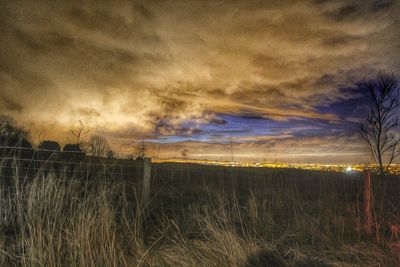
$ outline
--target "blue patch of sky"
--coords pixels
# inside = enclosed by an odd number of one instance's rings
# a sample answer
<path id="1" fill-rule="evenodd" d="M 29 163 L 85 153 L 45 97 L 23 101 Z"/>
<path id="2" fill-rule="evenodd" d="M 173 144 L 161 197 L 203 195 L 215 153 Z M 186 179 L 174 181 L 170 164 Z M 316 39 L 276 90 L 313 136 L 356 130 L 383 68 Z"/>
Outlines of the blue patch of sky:
<path id="1" fill-rule="evenodd" d="M 366 90 L 360 86 L 353 88 L 344 88 L 340 90 L 344 93 L 351 94 L 355 96 L 349 99 L 345 99 L 336 102 L 329 105 L 317 107 L 317 111 L 322 114 L 327 113 L 332 113 L 336 115 L 343 120 L 350 118 L 356 118 L 361 119 L 365 117 L 365 112 L 367 111 L 368 101 L 368 95 Z"/>
<path id="2" fill-rule="evenodd" d="M 226 124 L 213 124 L 213 123 L 197 125 L 192 122 L 186 122 L 181 125 L 183 127 L 198 127 L 202 131 L 191 135 L 177 135 L 162 137 L 162 139 L 154 140 L 158 142 L 167 143 L 190 141 L 210 142 L 223 143 L 228 143 L 231 138 L 235 140 L 240 140 L 245 137 L 249 142 L 253 140 L 247 137 L 268 136 L 279 138 L 283 135 L 292 135 L 296 137 L 331 135 L 342 135 L 347 129 L 345 124 L 333 124 L 323 120 L 305 119 L 292 119 L 285 121 L 276 121 L 269 119 L 236 115 L 219 114 L 218 117 L 226 121 Z"/>
<path id="3" fill-rule="evenodd" d="M 366 107 L 368 103 L 368 97 L 365 91 L 360 87 L 353 88 L 343 88 L 343 92 L 354 94 L 354 98 L 346 99 L 327 105 L 316 107 L 317 112 L 324 114 L 332 113 L 337 115 L 340 120 L 335 122 L 320 119 L 300 118 L 292 118 L 285 121 L 278 121 L 262 117 L 258 114 L 244 113 L 246 114 L 215 114 L 219 118 L 227 123 L 211 123 L 197 124 L 192 121 L 186 121 L 180 125 L 181 128 L 194 129 L 199 129 L 202 131 L 196 131 L 191 134 L 181 134 L 159 137 L 149 141 L 165 143 L 169 143 L 191 141 L 228 143 L 230 138 L 237 140 L 241 138 L 263 136 L 279 137 L 283 135 L 291 135 L 295 137 L 305 137 L 334 135 L 341 136 L 347 136 L 355 134 L 359 131 L 359 124 L 356 120 L 365 118 L 366 114 Z M 253 140 L 251 138 L 247 138 L 248 142 Z"/>

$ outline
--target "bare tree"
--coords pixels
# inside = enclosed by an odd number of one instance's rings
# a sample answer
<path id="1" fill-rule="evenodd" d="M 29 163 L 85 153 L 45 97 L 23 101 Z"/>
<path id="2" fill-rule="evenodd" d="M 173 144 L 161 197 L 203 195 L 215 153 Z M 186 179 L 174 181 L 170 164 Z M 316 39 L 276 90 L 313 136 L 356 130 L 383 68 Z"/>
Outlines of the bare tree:
<path id="1" fill-rule="evenodd" d="M 368 81 L 363 85 L 368 89 L 370 100 L 370 108 L 366 120 L 366 122 L 360 125 L 361 133 L 362 137 L 367 143 L 374 161 L 379 168 L 379 173 L 382 174 L 387 170 L 396 158 L 400 156 L 400 137 L 395 133 L 398 131 L 399 123 L 396 112 L 400 104 L 399 97 L 399 90 L 396 77 L 392 73 L 380 72 L 375 80 Z"/>
<path id="2" fill-rule="evenodd" d="M 111 150 L 110 149 L 107 153 L 107 158 L 110 159 L 115 159 L 116 158 L 116 154 Z"/>
<path id="3" fill-rule="evenodd" d="M 99 135 L 92 135 L 89 140 L 85 145 L 85 149 L 87 154 L 97 157 L 111 157 L 109 156 L 114 154 L 113 153 L 107 140 L 107 139 Z"/>
<path id="4" fill-rule="evenodd" d="M 44 141 L 46 140 L 46 135 L 44 130 L 43 130 L 39 132 L 38 135 L 38 144 L 40 144 Z"/>
<path id="5" fill-rule="evenodd" d="M 0 115 L 0 155 L 9 157 L 14 155 L 23 158 L 32 158 L 33 154 L 32 144 L 28 140 L 28 133 L 24 129 L 17 125 L 13 118 L 5 115 Z M 23 149 L 14 149 L 10 147 L 25 148 Z"/>
<path id="6" fill-rule="evenodd" d="M 139 158 L 144 158 L 146 153 L 147 147 L 144 141 L 144 139 L 140 139 L 142 140 L 136 145 L 135 149 L 137 154 Z"/>
<path id="7" fill-rule="evenodd" d="M 5 145 L 16 146 L 20 144 L 25 140 L 26 140 L 28 135 L 26 131 L 22 128 L 18 126 L 17 125 L 13 118 L 8 116 L 2 115 L 0 115 L 0 141 L 1 145 Z"/>
<path id="8" fill-rule="evenodd" d="M 80 120 L 78 122 L 78 126 L 70 131 L 75 140 L 73 142 L 76 144 L 80 144 L 81 140 L 89 133 L 89 128 L 88 130 L 87 125 Z"/>

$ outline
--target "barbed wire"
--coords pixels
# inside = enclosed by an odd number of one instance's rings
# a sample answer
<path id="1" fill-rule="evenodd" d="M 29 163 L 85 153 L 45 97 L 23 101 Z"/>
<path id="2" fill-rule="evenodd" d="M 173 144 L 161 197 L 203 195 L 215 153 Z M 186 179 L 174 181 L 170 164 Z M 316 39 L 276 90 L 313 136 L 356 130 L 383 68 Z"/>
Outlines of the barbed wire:
<path id="1" fill-rule="evenodd" d="M 102 183 L 109 178 L 121 179 L 125 182 L 135 183 L 139 186 L 142 181 L 141 179 L 144 168 L 144 162 L 136 160 L 112 159 L 92 157 L 88 156 L 81 159 L 67 159 L 58 160 L 51 157 L 56 154 L 52 154 L 46 159 L 13 157 L 0 155 L 0 180 L 11 179 L 29 180 L 36 177 L 40 174 L 54 173 L 63 181 L 67 175 L 81 180 L 89 178 L 91 183 Z M 179 187 L 185 184 L 176 184 L 176 182 L 189 181 L 195 177 L 196 183 L 207 184 L 215 182 L 222 183 L 221 186 L 230 186 L 234 184 L 237 189 L 242 183 L 249 184 L 251 179 L 272 179 L 272 173 L 258 173 L 258 169 L 248 172 L 239 172 L 234 168 L 220 168 L 225 166 L 206 166 L 203 164 L 192 163 L 185 166 L 179 163 L 165 163 L 151 163 L 151 183 L 154 188 L 154 192 L 157 194 L 164 190 L 174 190 L 174 192 L 179 193 Z M 15 147 L 10 147 L 0 146 L 0 149 L 8 148 L 15 149 Z M 11 171 L 20 169 L 20 174 Z M 40 151 L 55 152 L 51 150 L 42 150 Z M 22 150 L 30 148 L 17 148 Z M 64 152 L 57 151 L 59 154 Z"/>
<path id="2" fill-rule="evenodd" d="M 217 176 L 233 178 L 240 176 L 240 174 L 232 172 L 221 172 L 221 170 L 209 170 L 197 168 L 195 169 L 189 169 L 181 168 L 173 166 L 160 166 L 152 165 L 152 177 L 155 178 L 167 179 L 170 178 L 181 179 L 182 175 L 189 176 L 190 174 L 198 176 L 198 175 L 207 176 Z M 95 169 L 95 170 L 88 168 L 85 169 L 84 166 L 93 166 L 90 164 L 82 164 L 77 168 L 73 169 L 77 173 L 82 174 L 86 174 L 101 173 L 108 172 L 109 175 L 120 175 L 124 176 L 131 175 L 140 175 L 143 167 L 138 165 L 132 166 L 128 166 L 132 168 L 126 168 L 126 166 L 107 166 L 101 165 L 105 169 Z M 0 168 L 4 169 L 13 170 L 17 168 L 21 170 L 34 171 L 41 172 L 39 171 L 48 172 L 56 172 L 60 174 L 65 173 L 62 169 L 58 171 L 57 167 L 53 167 L 45 168 L 43 166 L 33 167 L 27 167 L 19 165 L 15 166 L 0 166 Z M 266 174 L 248 174 L 248 176 L 255 178 L 265 178 L 269 176 Z M 68 171 L 68 163 L 63 163 L 66 164 L 59 167 L 65 167 Z M 163 178 L 158 176 L 158 172 L 160 175 L 169 176 Z M 134 171 L 129 171 L 129 169 L 134 169 Z"/>
<path id="3" fill-rule="evenodd" d="M 33 162 L 38 162 L 53 163 L 60 164 L 81 165 L 102 166 L 130 166 L 135 167 L 136 165 L 140 165 L 142 164 L 136 161 L 132 161 L 131 163 L 119 163 L 116 161 L 111 163 L 103 162 L 91 162 L 83 161 L 59 160 L 61 161 L 55 160 L 41 159 L 29 158 L 31 159 L 26 158 L 22 158 L 2 157 L 0 155 L 0 163 L 2 160 L 6 161 L 12 161 Z"/>
<path id="4" fill-rule="evenodd" d="M 97 156 L 88 155 L 83 151 L 72 151 L 56 150 L 52 150 L 40 148 L 34 148 L 14 146 L 0 146 L 0 153 L 2 149 L 8 152 L 12 152 L 13 149 L 14 150 L 29 151 L 34 153 L 35 154 L 38 152 L 46 152 L 54 154 L 54 155 L 59 154 L 63 155 L 64 154 L 72 154 L 77 156 L 78 155 L 92 158 L 97 160 L 112 161 L 135 161 L 141 158 L 138 157 L 134 158 L 130 158 L 132 154 L 129 154 L 113 153 L 118 157 L 114 158 L 99 157 Z M 182 161 L 186 160 L 185 158 L 169 157 L 158 157 L 152 156 L 151 159 L 157 161 L 155 160 L 166 161 Z M 53 155 L 48 156 L 52 158 Z M 7 151 L 7 150 L 11 150 L 11 151 Z"/>
<path id="5" fill-rule="evenodd" d="M 71 151 L 57 150 L 53 150 L 38 148 L 23 147 L 17 146 L 0 146 L 0 149 L 8 149 L 23 150 L 36 151 L 40 151 L 56 153 L 76 153 L 74 154 L 81 153 L 85 153 L 82 151 Z"/>
<path id="6" fill-rule="evenodd" d="M 22 150 L 34 152 L 47 152 L 57 154 L 68 154 L 83 155 L 96 158 L 96 159 L 111 160 L 134 160 L 140 158 L 138 157 L 134 158 L 136 159 L 126 158 L 132 156 L 131 154 L 113 153 L 118 156 L 117 158 L 113 158 L 99 157 L 90 155 L 86 155 L 85 151 L 70 151 L 58 150 L 54 150 L 39 148 L 34 148 L 15 146 L 0 146 L 0 153 L 2 149 L 7 150 Z M 162 163 L 183 163 L 181 162 L 174 162 L 177 161 L 185 161 L 189 160 L 187 158 L 173 157 L 167 157 L 151 156 L 150 158 L 153 160 L 167 161 L 165 162 L 159 162 Z M 206 159 L 193 159 L 193 161 L 206 161 Z M 203 163 L 195 162 L 190 162 L 191 164 L 195 164 L 204 165 Z M 231 162 L 229 161 L 220 161 L 223 162 Z"/>

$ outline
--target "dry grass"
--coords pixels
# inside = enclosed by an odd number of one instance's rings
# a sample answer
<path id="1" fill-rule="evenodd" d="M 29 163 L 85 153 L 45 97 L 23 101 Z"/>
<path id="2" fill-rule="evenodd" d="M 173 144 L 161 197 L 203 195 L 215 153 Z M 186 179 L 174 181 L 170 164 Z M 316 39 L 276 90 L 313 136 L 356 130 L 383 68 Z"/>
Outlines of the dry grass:
<path id="1" fill-rule="evenodd" d="M 242 204 L 235 193 L 220 192 L 214 188 L 204 188 L 201 194 L 206 195 L 205 200 L 182 203 L 176 195 L 176 208 L 166 207 L 156 197 L 147 209 L 140 209 L 134 201 L 125 194 L 126 185 L 114 183 L 89 183 L 63 175 L 50 175 L 37 177 L 23 185 L 18 183 L 19 179 L 15 179 L 15 191 L 11 193 L 2 192 L 0 212 L 0 231 L 3 236 L 0 246 L 0 266 L 244 266 L 400 266 L 399 252 L 393 245 L 397 240 L 391 240 L 382 233 L 378 242 L 364 238 L 357 229 L 360 219 L 356 202 L 338 202 L 334 193 L 326 193 L 316 201 L 309 201 L 293 186 L 284 185 L 268 191 L 251 191 L 246 201 Z"/>

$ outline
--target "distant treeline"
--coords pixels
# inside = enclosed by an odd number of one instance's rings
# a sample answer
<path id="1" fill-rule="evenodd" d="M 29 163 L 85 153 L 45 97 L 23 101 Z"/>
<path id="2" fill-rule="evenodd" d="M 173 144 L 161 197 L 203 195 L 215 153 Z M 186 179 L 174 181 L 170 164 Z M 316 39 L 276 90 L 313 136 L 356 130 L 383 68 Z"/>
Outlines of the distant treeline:
<path id="1" fill-rule="evenodd" d="M 80 141 L 83 132 L 81 127 L 80 132 L 74 143 L 65 144 L 62 148 L 58 142 L 50 140 L 42 140 L 38 145 L 34 146 L 28 139 L 28 133 L 21 127 L 19 127 L 11 117 L 0 115 L 0 180 L 4 183 L 9 185 L 14 184 L 12 180 L 16 177 L 23 178 L 30 178 L 42 173 L 46 174 L 50 172 L 55 173 L 62 173 L 70 176 L 86 178 L 102 177 L 107 179 L 114 178 L 122 179 L 131 181 L 140 176 L 142 172 L 143 164 L 142 160 L 133 160 L 133 156 L 126 159 L 116 159 L 114 154 L 105 138 L 97 135 L 93 135 L 85 142 Z"/>
<path id="2" fill-rule="evenodd" d="M 59 143 L 55 141 L 45 139 L 44 136 L 41 136 L 38 144 L 34 146 L 29 140 L 29 133 L 21 127 L 17 125 L 13 118 L 5 115 L 0 115 L 0 157 L 11 156 L 16 156 L 22 158 L 31 158 L 34 156 L 44 159 L 56 154 L 63 152 L 63 157 L 70 159 L 81 159 L 86 155 L 105 158 L 114 158 L 115 154 L 112 150 L 107 140 L 103 137 L 99 135 L 92 135 L 84 141 L 82 140 L 88 133 L 87 127 L 81 121 L 77 128 L 71 130 L 72 140 L 73 140 L 61 147 Z M 134 158 L 133 154 L 130 158 Z"/>
<path id="3" fill-rule="evenodd" d="M 72 144 L 65 144 L 61 151 L 60 145 L 56 141 L 46 140 L 41 141 L 35 149 L 32 144 L 28 139 L 28 133 L 21 127 L 17 126 L 15 122 L 12 118 L 8 116 L 0 115 L 0 154 L 2 157 L 11 156 L 17 156 L 21 158 L 31 158 L 36 155 L 40 158 L 47 158 L 55 153 L 63 151 L 64 152 L 69 152 L 64 155 L 73 155 L 76 157 L 81 157 L 85 154 L 81 146 L 82 145 L 78 143 Z"/>

